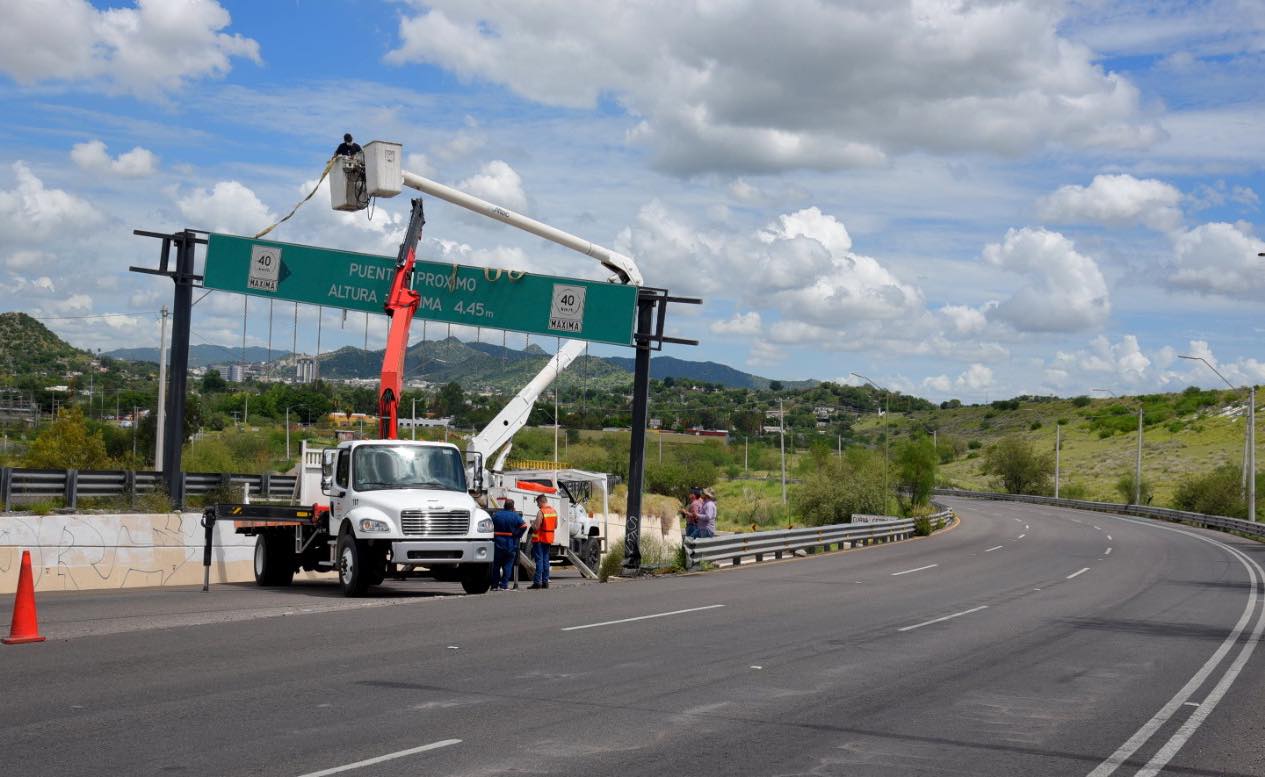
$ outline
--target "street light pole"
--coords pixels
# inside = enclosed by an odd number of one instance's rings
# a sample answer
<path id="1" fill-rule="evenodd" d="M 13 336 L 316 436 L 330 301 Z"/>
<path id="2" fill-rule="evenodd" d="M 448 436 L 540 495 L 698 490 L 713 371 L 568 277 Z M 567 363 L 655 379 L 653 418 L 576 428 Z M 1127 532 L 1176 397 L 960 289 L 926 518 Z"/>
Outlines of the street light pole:
<path id="1" fill-rule="evenodd" d="M 1056 446 L 1055 473 L 1054 496 L 1055 500 L 1059 498 L 1060 480 L 1060 466 L 1061 444 L 1061 424 L 1056 422 Z"/>
<path id="2" fill-rule="evenodd" d="M 1247 500 L 1247 519 L 1256 521 L 1255 456 L 1255 384 L 1248 387 L 1248 402 L 1247 425 L 1245 432 L 1245 453 L 1243 462 L 1245 495 Z M 1201 362 L 1210 369 L 1232 389 L 1237 390 L 1243 387 L 1236 387 L 1209 362 L 1203 357 L 1179 354 L 1179 358 Z"/>
<path id="3" fill-rule="evenodd" d="M 787 504 L 786 468 L 785 449 L 785 435 L 784 412 L 783 400 L 779 397 L 779 413 L 781 462 L 781 479 L 782 499 L 783 505 Z"/>

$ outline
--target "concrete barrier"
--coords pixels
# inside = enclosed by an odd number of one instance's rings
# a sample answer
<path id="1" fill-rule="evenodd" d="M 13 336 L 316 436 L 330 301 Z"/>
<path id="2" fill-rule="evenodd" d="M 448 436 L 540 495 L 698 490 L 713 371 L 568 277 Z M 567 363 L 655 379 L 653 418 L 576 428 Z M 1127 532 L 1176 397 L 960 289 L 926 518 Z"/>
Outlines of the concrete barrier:
<path id="1" fill-rule="evenodd" d="M 75 590 L 201 585 L 204 530 L 200 524 L 201 513 L 171 513 L 160 514 L 24 515 L 0 515 L 0 594 L 15 592 L 22 550 L 31 550 L 36 591 Z M 253 554 L 254 538 L 235 534 L 232 524 L 216 525 L 211 575 L 212 583 L 253 581 Z"/>

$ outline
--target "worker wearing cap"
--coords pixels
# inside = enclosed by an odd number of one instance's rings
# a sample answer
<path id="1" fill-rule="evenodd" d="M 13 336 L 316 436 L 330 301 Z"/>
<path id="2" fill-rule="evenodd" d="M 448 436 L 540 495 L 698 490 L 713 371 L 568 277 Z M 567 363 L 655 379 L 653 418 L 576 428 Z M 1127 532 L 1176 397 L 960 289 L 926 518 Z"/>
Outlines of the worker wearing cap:
<path id="1" fill-rule="evenodd" d="M 703 503 L 699 511 L 697 537 L 702 538 L 714 537 L 716 533 L 717 515 L 716 497 L 712 488 L 704 488 L 703 493 Z"/>
<path id="2" fill-rule="evenodd" d="M 494 528 L 494 546 L 493 589 L 508 590 L 517 555 L 519 535 L 527 528 L 528 523 L 520 512 L 515 511 L 515 504 L 512 499 L 506 499 L 502 508 L 491 515 Z"/>
<path id="3" fill-rule="evenodd" d="M 349 132 L 343 135 L 343 143 L 338 146 L 335 153 L 336 156 L 344 156 L 353 157 L 362 152 L 362 149 L 360 145 L 354 142 L 353 137 Z"/>
<path id="4" fill-rule="evenodd" d="M 550 548 L 553 542 L 558 519 L 557 513 L 548 503 L 547 497 L 543 494 L 536 496 L 538 514 L 532 525 L 533 534 L 532 556 L 535 567 L 533 582 L 529 589 L 547 589 L 549 585 L 549 560 Z"/>

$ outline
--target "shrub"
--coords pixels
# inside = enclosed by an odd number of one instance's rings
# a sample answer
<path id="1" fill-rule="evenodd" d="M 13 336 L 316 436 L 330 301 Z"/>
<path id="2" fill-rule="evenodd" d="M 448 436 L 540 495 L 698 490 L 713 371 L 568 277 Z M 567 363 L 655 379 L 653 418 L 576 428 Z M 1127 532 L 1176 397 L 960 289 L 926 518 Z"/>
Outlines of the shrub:
<path id="1" fill-rule="evenodd" d="M 914 536 L 927 536 L 931 535 L 933 531 L 931 521 L 927 516 L 914 518 Z"/>
<path id="2" fill-rule="evenodd" d="M 1166 427 L 1169 432 L 1175 434 L 1180 432 L 1185 425 L 1180 421 L 1175 420 L 1169 423 Z"/>
<path id="3" fill-rule="evenodd" d="M 94 434 L 90 432 L 81 411 L 77 408 L 70 408 L 62 411 L 58 418 L 39 432 L 28 448 L 25 465 L 34 468 L 96 470 L 109 468 L 110 463 L 103 436 L 100 432 Z"/>
<path id="4" fill-rule="evenodd" d="M 1117 481 L 1116 490 L 1125 504 L 1135 504 L 1135 472 L 1129 471 L 1122 475 Z M 1141 504 L 1149 504 L 1153 496 L 1153 489 L 1151 483 L 1144 477 L 1141 482 Z"/>
<path id="5" fill-rule="evenodd" d="M 602 559 L 599 565 L 598 572 L 599 582 L 606 582 L 610 577 L 619 575 L 621 570 L 624 557 L 624 547 L 622 541 L 609 550 Z"/>
<path id="6" fill-rule="evenodd" d="M 979 439 L 974 439 L 969 442 L 967 446 L 969 450 L 977 450 L 982 448 L 982 443 Z"/>
<path id="7" fill-rule="evenodd" d="M 143 513 L 160 513 L 171 512 L 174 508 L 169 496 L 163 488 L 159 487 L 151 491 L 138 494 L 136 500 L 136 510 Z"/>
<path id="8" fill-rule="evenodd" d="M 883 492 L 883 460 L 881 455 L 863 448 L 854 448 L 847 451 L 842 461 L 835 459 L 807 478 L 793 495 L 792 504 L 795 515 L 807 525 L 825 525 L 849 522 L 853 513 L 881 513 L 885 511 L 886 496 Z"/>
<path id="9" fill-rule="evenodd" d="M 1041 420 L 1035 420 L 1030 424 L 1029 429 L 1031 431 L 1035 431 L 1040 429 L 1044 426 Z"/>
<path id="10" fill-rule="evenodd" d="M 984 457 L 983 473 L 995 476 L 999 484 L 1006 492 L 1014 494 L 1043 494 L 1048 492 L 1050 480 L 1053 473 L 1053 455 L 1036 453 L 1030 443 L 1018 437 L 1007 436 L 987 450 Z"/>
<path id="11" fill-rule="evenodd" d="M 1235 465 L 1227 464 L 1209 472 L 1190 476 L 1178 484 L 1173 499 L 1173 506 L 1178 509 L 1201 513 L 1234 517 L 1245 517 L 1246 507 L 1241 495 L 1241 472 Z"/>
<path id="12" fill-rule="evenodd" d="M 1083 408 L 1089 405 L 1092 401 L 1090 397 L 1086 395 L 1082 395 L 1075 397 L 1071 400 L 1073 405 L 1078 408 Z"/>
<path id="13" fill-rule="evenodd" d="M 1088 495 L 1088 488 L 1082 484 L 1069 482 L 1065 484 L 1060 485 L 1059 493 L 1059 497 L 1063 499 L 1082 500 L 1086 499 Z"/>

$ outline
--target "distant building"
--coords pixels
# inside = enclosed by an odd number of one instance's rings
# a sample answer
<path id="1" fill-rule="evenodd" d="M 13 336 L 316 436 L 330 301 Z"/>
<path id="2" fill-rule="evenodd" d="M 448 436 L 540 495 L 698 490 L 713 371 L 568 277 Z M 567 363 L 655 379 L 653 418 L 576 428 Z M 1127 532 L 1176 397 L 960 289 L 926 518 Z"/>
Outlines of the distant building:
<path id="1" fill-rule="evenodd" d="M 301 383 L 309 383 L 315 381 L 316 369 L 316 363 L 314 359 L 310 358 L 300 358 L 296 360 L 296 382 Z"/>

